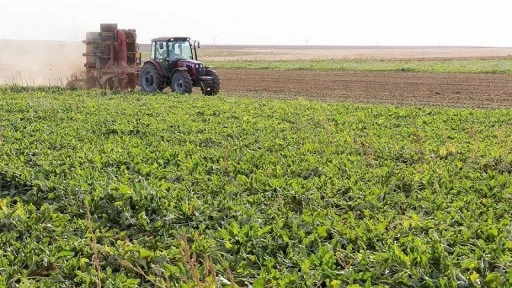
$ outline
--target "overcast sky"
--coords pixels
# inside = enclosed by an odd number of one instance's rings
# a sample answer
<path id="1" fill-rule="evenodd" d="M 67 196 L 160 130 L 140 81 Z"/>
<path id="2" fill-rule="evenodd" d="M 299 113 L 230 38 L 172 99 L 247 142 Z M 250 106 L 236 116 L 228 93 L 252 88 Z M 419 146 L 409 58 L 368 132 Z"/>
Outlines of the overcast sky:
<path id="1" fill-rule="evenodd" d="M 137 28 L 139 43 L 147 43 L 154 37 L 172 35 L 187 35 L 206 44 L 243 44 L 340 45 L 426 45 L 489 46 L 512 47 L 512 2 L 508 0 L 345 0 L 338 1 L 318 0 L 309 1 L 275 0 L 243 1 L 221 0 L 197 0 L 177 1 L 173 0 L 125 1 L 90 0 L 86 1 L 30 0 L 8 1 L 2 3 L 0 13 L 0 39 L 54 40 L 81 41 L 87 31 L 99 31 L 99 23 L 118 23 L 120 28 Z"/>

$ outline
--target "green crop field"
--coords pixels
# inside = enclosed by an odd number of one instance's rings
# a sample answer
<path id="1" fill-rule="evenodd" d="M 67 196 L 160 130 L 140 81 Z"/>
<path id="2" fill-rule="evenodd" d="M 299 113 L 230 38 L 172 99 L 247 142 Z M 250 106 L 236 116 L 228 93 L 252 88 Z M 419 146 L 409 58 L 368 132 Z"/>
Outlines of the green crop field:
<path id="1" fill-rule="evenodd" d="M 463 60 L 459 59 L 449 60 L 378 60 L 364 59 L 360 60 L 356 59 L 334 59 L 330 60 L 277 60 L 267 61 L 263 60 L 241 61 L 224 60 L 222 61 L 206 61 L 207 64 L 217 68 L 228 69 L 258 69 L 281 70 L 301 70 L 324 71 L 351 71 L 374 72 L 417 72 L 440 73 L 476 73 L 499 74 L 512 74 L 512 60 L 508 59 L 493 60 L 485 59 L 473 59 Z"/>
<path id="2" fill-rule="evenodd" d="M 386 106 L 239 98 L 229 94 L 216 97 L 112 93 L 104 96 L 101 91 L 71 91 L 65 89 L 0 87 L 0 287 L 238 287 L 512 287 L 512 153 L 512 111 Z"/>

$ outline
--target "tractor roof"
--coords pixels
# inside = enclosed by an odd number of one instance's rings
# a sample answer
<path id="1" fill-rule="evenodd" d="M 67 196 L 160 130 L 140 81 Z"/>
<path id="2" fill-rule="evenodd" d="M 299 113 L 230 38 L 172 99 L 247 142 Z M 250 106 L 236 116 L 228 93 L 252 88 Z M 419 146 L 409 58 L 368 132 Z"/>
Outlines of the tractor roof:
<path id="1" fill-rule="evenodd" d="M 174 36 L 176 37 L 160 37 L 152 39 L 152 42 L 165 42 L 181 40 L 182 41 L 188 41 L 191 39 L 188 37 L 178 37 Z"/>

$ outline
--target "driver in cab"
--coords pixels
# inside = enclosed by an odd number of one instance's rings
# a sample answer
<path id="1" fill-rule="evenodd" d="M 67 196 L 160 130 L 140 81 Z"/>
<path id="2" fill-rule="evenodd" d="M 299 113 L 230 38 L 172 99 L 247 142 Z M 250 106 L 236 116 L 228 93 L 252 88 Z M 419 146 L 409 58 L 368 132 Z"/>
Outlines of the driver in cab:
<path id="1" fill-rule="evenodd" d="M 180 52 L 178 52 L 182 49 L 180 49 L 174 45 L 173 45 L 169 52 L 170 61 L 171 60 L 184 59 L 184 58 Z"/>

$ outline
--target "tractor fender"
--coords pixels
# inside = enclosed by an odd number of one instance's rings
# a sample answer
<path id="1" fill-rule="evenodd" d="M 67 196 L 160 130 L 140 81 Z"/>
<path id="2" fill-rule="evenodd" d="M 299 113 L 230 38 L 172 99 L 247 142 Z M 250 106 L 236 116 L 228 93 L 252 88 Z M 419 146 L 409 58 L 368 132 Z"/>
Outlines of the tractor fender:
<path id="1" fill-rule="evenodd" d="M 156 61 L 152 59 L 147 61 L 146 62 L 145 60 L 144 65 L 149 64 L 151 64 L 155 66 L 157 70 L 160 75 L 164 75 L 164 73 L 163 69 L 160 64 Z"/>

